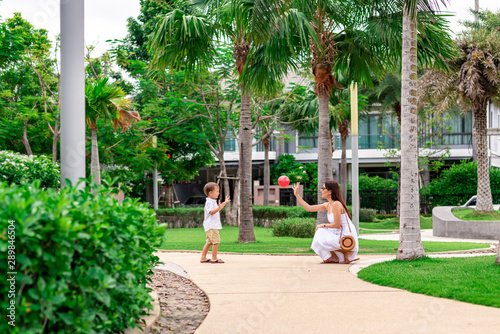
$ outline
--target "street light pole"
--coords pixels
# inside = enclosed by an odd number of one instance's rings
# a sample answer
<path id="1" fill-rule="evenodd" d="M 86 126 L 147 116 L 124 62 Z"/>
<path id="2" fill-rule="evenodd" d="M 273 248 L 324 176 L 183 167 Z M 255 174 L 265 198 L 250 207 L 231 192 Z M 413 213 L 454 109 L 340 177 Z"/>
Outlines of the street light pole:
<path id="1" fill-rule="evenodd" d="M 85 178 L 85 80 L 84 57 L 84 0 L 65 0 L 60 3 L 61 39 L 61 66 L 60 89 L 61 123 L 61 186 L 66 186 L 65 179 L 69 179 L 72 185 L 76 184 L 80 178 Z M 85 183 L 79 186 L 84 187 Z"/>
<path id="2" fill-rule="evenodd" d="M 154 210 L 158 210 L 158 173 L 157 166 L 156 162 L 154 167 L 153 174 L 153 202 Z M 154 136 L 152 138 L 153 143 L 153 147 L 156 148 L 157 146 L 157 138 L 158 137 Z"/>
<path id="3" fill-rule="evenodd" d="M 351 93 L 351 141 L 352 163 L 351 167 L 352 181 L 352 213 L 353 223 L 359 235 L 359 205 L 359 175 L 358 152 L 358 90 L 357 83 L 351 83 L 350 91 Z"/>

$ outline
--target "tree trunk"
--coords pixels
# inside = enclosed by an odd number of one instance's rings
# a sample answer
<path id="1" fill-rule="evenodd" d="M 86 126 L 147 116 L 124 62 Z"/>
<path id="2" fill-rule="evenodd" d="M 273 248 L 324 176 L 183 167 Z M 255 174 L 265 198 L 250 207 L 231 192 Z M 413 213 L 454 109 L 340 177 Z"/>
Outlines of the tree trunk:
<path id="1" fill-rule="evenodd" d="M 240 174 L 239 167 L 238 169 L 234 185 L 234 197 L 232 201 L 232 205 L 230 209 L 226 211 L 226 218 L 228 214 L 228 211 L 235 223 L 235 226 L 239 226 L 239 219 L 238 212 L 239 214 L 240 196 Z"/>
<path id="2" fill-rule="evenodd" d="M 270 176 L 270 172 L 269 157 L 270 141 L 270 137 L 267 137 L 267 138 L 263 140 L 264 150 L 265 155 L 264 160 L 264 194 L 263 205 L 268 206 L 269 204 L 269 198 Z"/>
<path id="3" fill-rule="evenodd" d="M 400 214 L 401 204 L 400 206 L 401 200 L 401 173 L 398 173 L 398 182 L 397 199 L 397 212 L 396 214 L 397 218 L 400 218 Z"/>
<path id="4" fill-rule="evenodd" d="M 97 133 L 97 128 L 93 129 L 91 129 L 91 141 L 92 139 L 91 148 L 91 175 L 93 175 L 94 176 L 93 181 L 96 185 L 100 185 L 101 183 L 100 171 L 99 156 L 98 148 Z"/>
<path id="5" fill-rule="evenodd" d="M 229 181 L 227 178 L 227 169 L 225 165 L 224 156 L 224 151 L 221 151 L 221 153 L 219 156 L 219 160 L 221 168 L 221 173 L 223 185 L 223 196 L 221 196 L 221 200 L 224 201 L 226 196 L 230 196 L 230 190 Z M 231 207 L 235 205 L 234 202 L 234 198 L 232 198 L 230 203 L 227 205 L 225 210 L 226 224 L 232 226 L 237 226 L 236 217 L 232 213 Z"/>
<path id="6" fill-rule="evenodd" d="M 28 121 L 23 121 L 23 134 L 21 140 L 21 141 L 25 147 L 28 156 L 29 156 L 33 155 L 32 150 L 30 146 L 29 140 L 27 136 L 27 125 Z"/>
<path id="7" fill-rule="evenodd" d="M 340 178 L 341 194 L 343 199 L 347 206 L 347 170 L 346 153 L 347 139 L 346 137 L 345 139 L 343 135 L 341 135 L 341 143 L 342 147 L 341 160 L 341 180 Z"/>
<path id="8" fill-rule="evenodd" d="M 240 221 L 238 241 L 243 243 L 256 241 L 253 226 L 252 195 L 252 140 L 253 136 L 252 131 L 250 104 L 250 96 L 248 90 L 243 85 L 242 89 L 240 118 L 239 135 L 240 139 L 239 144 L 240 152 L 239 156 L 240 184 L 240 198 L 241 202 L 240 215 Z"/>
<path id="9" fill-rule="evenodd" d="M 487 136 L 486 132 L 487 124 L 487 99 L 477 101 L 473 102 L 476 135 L 477 151 L 477 198 L 476 211 L 494 212 L 491 190 L 489 171 L 488 151 Z"/>
<path id="10" fill-rule="evenodd" d="M 319 123 L 318 146 L 318 204 L 326 203 L 326 200 L 321 197 L 321 192 L 320 190 L 326 181 L 332 180 L 332 159 L 331 134 L 329 120 L 329 99 L 330 91 L 319 90 L 318 94 L 319 112 Z M 327 223 L 327 211 L 319 211 L 317 215 L 317 224 L 323 224 Z"/>
<path id="11" fill-rule="evenodd" d="M 500 242 L 499 240 L 498 251 L 498 252 L 495 262 L 496 265 L 500 265 Z"/>
<path id="12" fill-rule="evenodd" d="M 55 120 L 54 133 L 52 147 L 52 162 L 55 164 L 57 161 L 58 144 L 58 140 L 60 135 L 59 126 L 59 117 L 57 116 L 56 115 Z"/>
<path id="13" fill-rule="evenodd" d="M 399 246 L 397 255 L 397 259 L 402 260 L 407 260 L 424 257 L 425 253 L 422 244 L 420 230 L 418 172 L 418 144 L 417 91 L 417 32 L 416 19 L 409 16 L 406 6 L 403 9 L 403 39 L 402 62 L 402 110 L 401 133 L 401 155 L 401 209 Z"/>

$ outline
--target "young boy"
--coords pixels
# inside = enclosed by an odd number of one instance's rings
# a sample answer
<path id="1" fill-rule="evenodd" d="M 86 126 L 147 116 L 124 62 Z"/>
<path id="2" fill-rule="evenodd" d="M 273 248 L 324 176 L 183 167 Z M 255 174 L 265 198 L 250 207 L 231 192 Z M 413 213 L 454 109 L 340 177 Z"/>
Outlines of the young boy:
<path id="1" fill-rule="evenodd" d="M 219 188 L 217 184 L 213 182 L 208 182 L 204 188 L 204 192 L 207 197 L 204 212 L 204 220 L 203 224 L 206 235 L 206 243 L 202 251 L 200 263 L 225 263 L 222 260 L 217 258 L 218 248 L 220 241 L 219 229 L 222 229 L 219 211 L 223 209 L 226 204 L 230 202 L 230 197 L 226 195 L 226 200 L 222 203 L 217 204 L 217 199 L 219 196 Z M 212 260 L 208 259 L 207 256 L 210 246 L 212 246 Z"/>

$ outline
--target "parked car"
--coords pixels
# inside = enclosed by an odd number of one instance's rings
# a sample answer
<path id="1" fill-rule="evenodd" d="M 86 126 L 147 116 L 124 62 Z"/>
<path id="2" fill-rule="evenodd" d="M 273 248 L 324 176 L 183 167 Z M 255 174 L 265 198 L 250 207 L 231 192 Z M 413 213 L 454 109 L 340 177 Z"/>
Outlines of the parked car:
<path id="1" fill-rule="evenodd" d="M 465 204 L 460 206 L 460 207 L 474 209 L 476 208 L 477 196 L 475 195 L 471 197 Z M 493 204 L 494 210 L 500 210 L 500 204 Z"/>

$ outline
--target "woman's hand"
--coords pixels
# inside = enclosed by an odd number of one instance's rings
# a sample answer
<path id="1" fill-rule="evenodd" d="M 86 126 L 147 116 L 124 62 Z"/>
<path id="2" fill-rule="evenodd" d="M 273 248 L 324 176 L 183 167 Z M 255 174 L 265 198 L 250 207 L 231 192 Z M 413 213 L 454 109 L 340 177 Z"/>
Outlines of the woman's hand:
<path id="1" fill-rule="evenodd" d="M 320 225 L 316 225 L 315 229 L 315 233 L 318 229 L 319 227 L 320 229 Z"/>
<path id="2" fill-rule="evenodd" d="M 295 196 L 297 197 L 299 196 L 298 192 L 300 183 L 298 181 L 292 188 Z"/>

